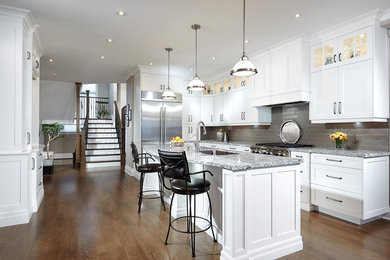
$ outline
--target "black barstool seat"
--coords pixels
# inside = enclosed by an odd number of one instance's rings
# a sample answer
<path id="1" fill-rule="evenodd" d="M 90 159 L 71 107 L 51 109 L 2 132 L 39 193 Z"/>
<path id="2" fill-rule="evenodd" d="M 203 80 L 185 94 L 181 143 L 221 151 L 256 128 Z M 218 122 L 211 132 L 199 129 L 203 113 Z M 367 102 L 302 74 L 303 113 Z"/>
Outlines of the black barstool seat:
<path id="1" fill-rule="evenodd" d="M 203 193 L 209 191 L 211 185 L 209 181 L 201 179 L 195 178 L 191 178 L 191 182 L 187 182 L 187 185 L 185 180 L 178 180 L 176 179 L 171 181 L 171 185 L 172 191 L 178 194 L 184 195 L 188 194 L 189 195 L 194 195 Z"/>
<path id="2" fill-rule="evenodd" d="M 161 170 L 161 164 L 157 163 L 147 163 L 149 164 L 139 165 L 138 167 L 138 171 L 141 172 L 160 172 Z"/>

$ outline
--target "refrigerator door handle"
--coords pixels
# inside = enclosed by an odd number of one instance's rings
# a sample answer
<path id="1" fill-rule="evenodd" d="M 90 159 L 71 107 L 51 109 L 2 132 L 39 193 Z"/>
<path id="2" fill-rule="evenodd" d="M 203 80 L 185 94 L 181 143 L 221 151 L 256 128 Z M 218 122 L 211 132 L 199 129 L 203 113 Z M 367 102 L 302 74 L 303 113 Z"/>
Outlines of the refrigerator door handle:
<path id="1" fill-rule="evenodd" d="M 163 142 L 163 130 L 162 132 L 163 126 L 163 107 L 160 107 L 160 142 L 159 142 L 161 147 L 162 144 Z"/>
<path id="2" fill-rule="evenodd" d="M 166 106 L 162 107 L 162 117 L 163 115 L 162 122 L 162 141 L 164 146 L 165 146 L 166 140 L 166 107 L 164 107 Z"/>

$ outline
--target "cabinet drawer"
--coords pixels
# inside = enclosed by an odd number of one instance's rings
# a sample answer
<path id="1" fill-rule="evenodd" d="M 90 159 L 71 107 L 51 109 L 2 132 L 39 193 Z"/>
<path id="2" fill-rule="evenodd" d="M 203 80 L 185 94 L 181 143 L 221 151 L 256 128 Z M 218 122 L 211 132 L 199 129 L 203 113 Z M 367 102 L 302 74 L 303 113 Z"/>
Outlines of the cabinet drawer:
<path id="1" fill-rule="evenodd" d="M 363 165 L 363 159 L 361 158 L 354 157 L 338 156 L 332 155 L 316 154 L 312 154 L 311 157 L 311 163 L 315 163 L 329 165 L 333 166 L 351 168 L 358 169 L 362 169 Z"/>
<path id="2" fill-rule="evenodd" d="M 330 189 L 324 189 L 316 185 L 312 185 L 311 190 L 311 204 L 328 209 L 337 212 L 350 216 L 357 218 L 362 218 L 362 201 L 360 197 L 352 194 L 344 193 L 339 193 L 338 191 Z"/>
<path id="3" fill-rule="evenodd" d="M 300 159 L 304 162 L 301 163 L 301 183 L 309 183 L 310 181 L 310 155 L 309 153 L 297 152 L 292 151 L 291 153 L 291 157 L 294 158 Z"/>
<path id="4" fill-rule="evenodd" d="M 36 184 L 37 194 L 43 187 L 43 169 L 42 169 L 38 171 L 37 174 Z"/>
<path id="5" fill-rule="evenodd" d="M 301 202 L 310 204 L 310 187 L 307 185 L 301 185 L 300 188 Z"/>
<path id="6" fill-rule="evenodd" d="M 338 167 L 326 165 L 316 164 L 313 163 L 311 167 L 311 183 L 328 187 L 344 191 L 357 193 L 360 194 L 362 185 L 362 171 L 355 169 Z"/>

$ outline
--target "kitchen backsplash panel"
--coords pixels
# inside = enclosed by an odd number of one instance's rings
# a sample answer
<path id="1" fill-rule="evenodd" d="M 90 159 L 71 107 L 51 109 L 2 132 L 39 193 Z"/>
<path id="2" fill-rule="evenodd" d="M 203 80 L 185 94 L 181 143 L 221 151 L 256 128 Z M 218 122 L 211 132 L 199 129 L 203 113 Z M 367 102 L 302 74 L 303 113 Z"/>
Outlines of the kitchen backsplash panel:
<path id="1" fill-rule="evenodd" d="M 207 127 L 207 135 L 202 137 L 202 139 L 214 140 L 219 129 L 228 130 L 229 141 L 234 141 L 251 142 L 255 143 L 260 142 L 281 142 L 278 132 L 282 123 L 287 120 L 294 120 L 299 124 L 302 130 L 302 136 L 298 143 L 307 144 L 312 144 L 317 147 L 332 148 L 336 145 L 329 139 L 329 135 L 336 130 L 346 131 L 349 135 L 349 141 L 345 143 L 345 149 L 356 149 L 382 151 L 389 151 L 389 123 L 353 123 L 331 124 L 311 124 L 309 118 L 309 104 L 305 103 L 298 104 L 291 104 L 272 108 L 272 124 L 269 126 L 241 126 L 219 127 Z"/>

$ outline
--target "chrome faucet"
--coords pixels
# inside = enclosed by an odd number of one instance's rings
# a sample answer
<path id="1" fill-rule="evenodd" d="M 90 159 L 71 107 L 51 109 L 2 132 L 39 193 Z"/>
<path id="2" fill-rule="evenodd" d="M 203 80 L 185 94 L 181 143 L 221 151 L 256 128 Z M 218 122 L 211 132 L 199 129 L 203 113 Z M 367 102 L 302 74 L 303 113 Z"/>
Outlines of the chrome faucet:
<path id="1" fill-rule="evenodd" d="M 197 124 L 196 131 L 196 138 L 195 149 L 196 153 L 199 153 L 200 149 L 200 133 L 199 131 L 201 126 L 203 129 L 203 135 L 207 134 L 206 126 L 205 125 L 203 121 L 199 121 Z"/>

